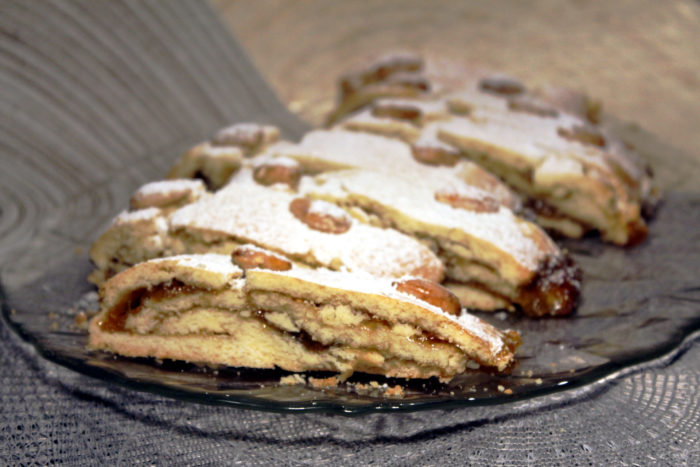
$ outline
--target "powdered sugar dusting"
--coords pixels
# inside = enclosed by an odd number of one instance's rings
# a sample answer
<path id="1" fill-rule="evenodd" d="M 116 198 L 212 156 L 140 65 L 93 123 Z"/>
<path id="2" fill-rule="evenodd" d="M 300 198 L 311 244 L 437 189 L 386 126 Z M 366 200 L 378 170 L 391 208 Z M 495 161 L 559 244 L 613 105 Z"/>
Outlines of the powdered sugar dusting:
<path id="1" fill-rule="evenodd" d="M 231 261 L 231 257 L 227 255 L 215 254 L 195 254 L 193 255 L 181 255 L 150 260 L 149 262 L 156 263 L 174 262 L 179 266 L 194 269 L 199 269 L 218 274 L 234 277 L 242 275 L 242 270 Z"/>
<path id="2" fill-rule="evenodd" d="M 416 161 L 409 145 L 401 141 L 378 135 L 341 130 L 324 131 L 318 129 L 307 134 L 299 145 L 276 146 L 275 151 L 282 151 L 290 157 L 300 160 L 302 166 L 309 159 L 318 159 L 335 166 L 336 170 L 352 168 L 370 169 L 375 172 L 379 171 L 414 179 L 421 179 L 421 183 L 429 185 L 434 192 L 447 184 L 468 184 L 459 174 L 459 167 L 432 166 Z M 449 150 L 454 150 L 453 146 L 438 141 L 435 135 L 437 128 L 434 123 L 427 126 L 424 132 L 432 145 L 444 147 Z M 499 186 L 498 190 L 507 190 L 506 186 Z"/>
<path id="3" fill-rule="evenodd" d="M 456 196 L 462 198 L 480 200 L 493 200 L 497 201 L 495 197 L 490 193 L 484 190 L 465 183 L 460 183 L 456 180 L 447 184 L 435 193 L 442 193 L 448 195 Z"/>
<path id="4" fill-rule="evenodd" d="M 413 239 L 391 229 L 381 229 L 354 222 L 349 230 L 340 234 L 326 233 L 312 229 L 295 217 L 289 210 L 289 204 L 297 195 L 264 187 L 252 181 L 250 170 L 244 169 L 234 176 L 231 182 L 213 196 L 184 207 L 174 212 L 170 219 L 171 230 L 215 232 L 223 236 L 230 236 L 238 241 L 256 244 L 289 255 L 293 258 L 308 261 L 327 267 L 366 271 L 379 275 L 398 277 L 422 267 L 441 269 L 439 261 L 425 246 Z"/>
<path id="5" fill-rule="evenodd" d="M 201 148 L 201 153 L 206 156 L 216 158 L 225 158 L 229 157 L 236 158 L 242 158 L 243 154 L 242 150 L 238 146 L 228 145 L 214 146 L 209 143 L 205 143 Z"/>
<path id="6" fill-rule="evenodd" d="M 134 196 L 142 196 L 144 197 L 157 194 L 169 195 L 179 193 L 185 194 L 189 192 L 196 194 L 204 193 L 206 190 L 204 183 L 200 180 L 184 179 L 177 179 L 173 180 L 158 181 L 145 184 L 135 192 Z"/>
<path id="7" fill-rule="evenodd" d="M 447 151 L 456 151 L 455 147 L 439 139 L 438 132 L 439 127 L 435 121 L 425 126 L 421 131 L 419 138 L 414 143 L 415 145 L 432 147 L 446 150 Z"/>
<path id="8" fill-rule="evenodd" d="M 530 165 L 537 165 L 549 155 L 558 154 L 563 162 L 565 158 L 578 160 L 583 163 L 592 164 L 609 170 L 603 150 L 576 141 L 563 138 L 559 133 L 560 128 L 568 129 L 588 124 L 580 117 L 560 111 L 557 116 L 542 116 L 524 112 L 510 111 L 507 98 L 482 92 L 475 89 L 469 89 L 451 95 L 448 99 L 452 103 L 471 108 L 468 118 L 455 118 L 449 121 L 437 123 L 438 136 L 454 143 L 460 139 L 475 141 L 482 147 L 500 148 L 525 159 Z"/>
<path id="9" fill-rule="evenodd" d="M 337 201 L 367 199 L 418 221 L 427 227 L 416 226 L 415 229 L 437 228 L 441 233 L 457 243 L 465 243 L 467 237 L 474 237 L 489 243 L 506 253 L 527 269 L 535 271 L 540 260 L 553 251 L 543 251 L 521 228 L 521 221 L 508 209 L 500 205 L 498 212 L 476 212 L 463 209 L 457 209 L 435 200 L 433 187 L 420 178 L 414 177 L 407 178 L 397 174 L 390 176 L 384 173 L 361 170 L 346 170 L 321 175 L 314 180 L 302 180 L 300 191 L 323 197 L 330 197 Z M 413 234 L 432 235 L 428 232 L 417 231 Z"/>
<path id="10" fill-rule="evenodd" d="M 245 123 L 237 123 L 221 129 L 217 132 L 213 139 L 216 140 L 225 140 L 229 138 L 239 136 L 247 138 L 253 138 L 263 130 L 260 124 L 247 122 Z"/>
<path id="11" fill-rule="evenodd" d="M 310 204 L 308 212 L 321 215 L 328 216 L 338 219 L 344 219 L 349 222 L 353 222 L 351 218 L 346 211 L 339 207 L 331 203 L 320 200 L 313 200 Z"/>
<path id="12" fill-rule="evenodd" d="M 409 146 L 402 142 L 376 135 L 340 130 L 325 131 L 320 129 L 306 134 L 299 145 L 300 149 L 308 151 L 312 154 L 316 154 L 325 160 L 336 162 L 346 167 L 358 167 L 373 168 L 388 162 L 398 165 L 417 165 L 418 163 L 414 161 Z"/>
<path id="13" fill-rule="evenodd" d="M 265 249 L 253 244 L 245 244 L 240 246 L 235 250 L 243 250 L 259 252 L 264 254 L 268 256 L 271 256 L 284 261 L 289 261 L 289 258 L 267 249 Z"/>
<path id="14" fill-rule="evenodd" d="M 117 225 L 131 223 L 140 221 L 151 220 L 156 218 L 161 215 L 161 210 L 154 207 L 149 208 L 141 209 L 133 211 L 124 211 L 117 216 L 114 221 L 113 224 Z"/>
<path id="15" fill-rule="evenodd" d="M 301 166 L 298 161 L 292 158 L 286 156 L 280 155 L 273 155 L 275 153 L 267 152 L 256 157 L 252 160 L 252 167 L 256 168 L 264 166 L 278 166 L 290 168 L 297 168 Z"/>

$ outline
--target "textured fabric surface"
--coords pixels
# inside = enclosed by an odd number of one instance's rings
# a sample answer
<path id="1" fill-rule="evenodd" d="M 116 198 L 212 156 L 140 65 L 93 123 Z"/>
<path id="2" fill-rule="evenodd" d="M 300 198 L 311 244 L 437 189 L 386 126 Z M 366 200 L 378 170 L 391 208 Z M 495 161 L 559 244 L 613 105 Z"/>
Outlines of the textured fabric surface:
<path id="1" fill-rule="evenodd" d="M 568 394 L 550 396 L 518 404 L 402 414 L 377 414 L 355 418 L 314 414 L 277 414 L 194 404 L 127 390 L 76 374 L 42 359 L 3 324 L 0 334 L 0 465 L 65 463 L 73 465 L 159 463 L 165 464 L 320 465 L 366 464 L 399 465 L 617 465 L 698 465 L 700 461 L 700 410 L 698 388 L 700 381 L 700 345 L 696 342 L 674 358 L 663 359 L 610 382 Z"/>
<path id="2" fill-rule="evenodd" d="M 1 2 L 0 7 L 0 269 L 5 288 L 19 287 L 75 254 L 80 255 L 111 215 L 124 207 L 132 188 L 163 173 L 176 153 L 228 122 L 253 119 L 279 124 L 290 138 L 306 129 L 283 108 L 206 4 L 193 2 Z M 42 359 L 3 322 L 0 326 L 0 465 L 191 464 L 296 464 L 479 465 L 700 464 L 700 393 L 700 344 L 687 341 L 682 351 L 582 389 L 518 403 L 456 410 L 374 415 L 355 418 L 314 414 L 275 414 L 188 403 L 125 389 L 80 375 Z"/>

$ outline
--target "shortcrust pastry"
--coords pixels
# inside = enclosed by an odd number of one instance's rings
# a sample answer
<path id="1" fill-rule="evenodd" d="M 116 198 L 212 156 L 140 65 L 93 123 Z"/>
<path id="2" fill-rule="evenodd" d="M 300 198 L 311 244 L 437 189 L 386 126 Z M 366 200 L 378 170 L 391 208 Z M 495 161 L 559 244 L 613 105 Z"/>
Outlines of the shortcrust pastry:
<path id="1" fill-rule="evenodd" d="M 599 230 L 604 240 L 621 245 L 635 244 L 646 235 L 645 215 L 652 211 L 658 195 L 652 185 L 650 169 L 629 146 L 605 129 L 597 125 L 601 118 L 600 103 L 570 89 L 547 86 L 529 90 L 518 80 L 509 76 L 471 69 L 438 68 L 429 64 L 425 67 L 414 67 L 412 73 L 431 84 L 431 92 L 398 98 L 391 93 L 364 92 L 360 85 L 352 89 L 357 96 L 349 98 L 341 80 L 341 103 L 334 118 L 342 128 L 379 134 L 400 139 L 411 145 L 415 153 L 423 152 L 446 161 L 469 158 L 499 177 L 517 192 L 525 196 L 527 208 L 542 226 L 564 235 L 577 238 L 592 230 Z M 350 107 L 360 110 L 351 115 L 341 115 Z M 344 104 L 346 100 L 364 103 L 357 107 Z"/>
<path id="2" fill-rule="evenodd" d="M 343 169 L 358 168 L 423 179 L 423 183 L 429 183 L 437 190 L 447 185 L 457 187 L 461 190 L 474 192 L 483 198 L 487 198 L 512 209 L 520 209 L 520 199 L 501 181 L 471 161 L 454 159 L 446 160 L 437 145 L 413 146 L 402 141 L 385 136 L 339 129 L 329 130 L 314 130 L 304 135 L 300 142 L 296 144 L 284 141 L 270 146 L 256 158 L 262 163 L 274 165 L 275 161 L 292 159 L 298 162 L 303 173 L 312 174 Z"/>
<path id="3" fill-rule="evenodd" d="M 244 243 L 253 243 L 284 254 L 296 262 L 312 267 L 322 267 L 339 270 L 364 271 L 378 276 L 399 277 L 409 274 L 436 281 L 442 280 L 444 267 L 435 255 L 420 242 L 395 230 L 375 227 L 358 221 L 336 206 L 322 201 L 306 199 L 293 191 L 288 185 L 278 183 L 268 186 L 260 181 L 261 174 L 252 169 L 240 169 L 233 182 L 214 193 L 203 193 L 194 201 L 176 209 L 141 205 L 142 209 L 121 213 L 91 248 L 90 256 L 97 268 L 89 277 L 94 283 L 99 284 L 116 273 L 138 262 L 152 258 L 190 253 L 229 253 L 237 246 Z M 163 189 L 195 181 L 180 181 L 160 182 Z M 152 183 L 138 191 L 136 197 Z"/>
<path id="4" fill-rule="evenodd" d="M 252 368 L 279 368 L 294 372 L 318 370 L 338 372 L 344 378 L 356 371 L 402 378 L 438 377 L 445 382 L 468 368 L 488 367 L 501 372 L 511 364 L 519 336 L 511 331 L 502 332 L 466 312 L 455 314 L 444 297 L 450 294 L 435 283 L 412 277 L 384 279 L 364 274 L 298 267 L 286 258 L 253 246 L 242 246 L 234 251 L 233 262 L 231 256 L 211 254 L 178 256 L 147 261 L 124 271 L 107 281 L 100 289 L 100 310 L 90 323 L 90 347 L 130 357 L 148 357 Z"/>
<path id="5" fill-rule="evenodd" d="M 302 179 L 299 190 L 307 196 L 326 200 L 342 206 L 359 218 L 365 217 L 366 222 L 396 229 L 419 239 L 431 248 L 445 264 L 448 287 L 454 285 L 464 307 L 483 309 L 510 308 L 516 305 L 530 316 L 561 315 L 570 313 L 576 306 L 580 291 L 580 271 L 539 227 L 513 214 L 511 210 L 468 186 L 445 184 L 437 190 L 431 180 L 399 173 L 355 169 L 330 172 Z"/>

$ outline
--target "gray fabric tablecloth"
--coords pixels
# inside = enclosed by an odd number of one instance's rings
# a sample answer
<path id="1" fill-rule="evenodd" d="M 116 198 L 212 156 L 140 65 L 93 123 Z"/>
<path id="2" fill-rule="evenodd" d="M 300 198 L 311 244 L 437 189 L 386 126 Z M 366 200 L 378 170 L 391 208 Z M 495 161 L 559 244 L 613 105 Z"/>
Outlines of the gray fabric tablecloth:
<path id="1" fill-rule="evenodd" d="M 0 465 L 53 464 L 268 464 L 579 465 L 700 465 L 700 345 L 691 338 L 674 353 L 580 389 L 516 403 L 454 410 L 372 415 L 355 418 L 317 414 L 276 414 L 189 403 L 125 389 L 83 376 L 44 360 L 3 322 L 0 326 Z M 288 113 L 258 76 L 243 52 L 205 3 L 189 2 L 1 2 L 0 9 L 0 259 L 4 287 L 15 288 L 36 278 L 89 244 L 111 214 L 119 210 L 134 187 L 165 168 L 164 162 L 153 155 L 176 151 L 232 121 L 259 120 L 279 125 L 288 137 L 296 137 L 307 128 Z"/>

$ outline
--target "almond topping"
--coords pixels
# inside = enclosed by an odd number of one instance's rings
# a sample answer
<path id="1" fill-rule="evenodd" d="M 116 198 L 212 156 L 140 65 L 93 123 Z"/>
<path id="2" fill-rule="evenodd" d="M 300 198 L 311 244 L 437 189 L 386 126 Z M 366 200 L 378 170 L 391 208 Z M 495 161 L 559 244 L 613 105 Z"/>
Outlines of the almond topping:
<path id="1" fill-rule="evenodd" d="M 330 203 L 319 200 L 312 200 L 305 198 L 295 198 L 290 204 L 289 208 L 292 214 L 298 219 L 308 225 L 312 229 L 327 233 L 340 234 L 349 230 L 352 224 L 350 216 L 342 209 Z"/>
<path id="2" fill-rule="evenodd" d="M 454 208 L 463 209 L 479 213 L 487 213 L 498 212 L 500 208 L 500 204 L 498 200 L 477 189 L 469 190 L 462 190 L 451 188 L 443 188 L 435 193 L 435 199 L 440 202 L 450 205 Z"/>
<path id="3" fill-rule="evenodd" d="M 421 144 L 416 143 L 411 145 L 411 149 L 414 159 L 424 164 L 431 165 L 455 166 L 460 159 L 460 155 L 458 150 L 449 148 L 444 146 Z"/>
<path id="4" fill-rule="evenodd" d="M 152 207 L 163 208 L 176 208 L 195 201 L 205 193 L 205 188 L 203 183 L 199 180 L 189 180 L 181 179 L 179 180 L 171 180 L 148 183 L 136 191 L 130 200 L 130 206 L 132 210 L 137 210 Z"/>
<path id="5" fill-rule="evenodd" d="M 393 285 L 399 292 L 406 293 L 426 302 L 441 309 L 446 313 L 456 316 L 459 316 L 461 312 L 461 305 L 458 298 L 449 290 L 436 283 L 423 279 L 413 278 L 394 282 Z"/>
<path id="6" fill-rule="evenodd" d="M 345 97 L 356 92 L 361 88 L 369 84 L 383 81 L 389 76 L 396 73 L 405 72 L 414 72 L 420 70 L 423 66 L 423 61 L 421 57 L 413 54 L 395 54 L 380 59 L 375 62 L 364 69 L 346 74 L 340 79 L 340 85 L 342 97 Z"/>
<path id="7" fill-rule="evenodd" d="M 530 113 L 542 117 L 549 117 L 554 118 L 558 117 L 559 113 L 557 110 L 530 96 L 523 95 L 523 96 L 512 97 L 508 99 L 508 108 L 514 111 Z"/>
<path id="8" fill-rule="evenodd" d="M 584 144 L 594 145 L 599 147 L 603 147 L 606 145 L 606 141 L 603 135 L 599 131 L 589 126 L 581 125 L 577 125 L 570 128 L 558 128 L 557 132 L 562 137 L 568 140 L 577 141 Z"/>
<path id="9" fill-rule="evenodd" d="M 292 269 L 292 263 L 288 260 L 280 256 L 264 250 L 246 245 L 236 248 L 232 254 L 232 262 L 244 270 L 258 268 L 267 269 L 277 271 L 286 271 Z"/>
<path id="10" fill-rule="evenodd" d="M 498 75 L 494 74 L 483 79 L 479 82 L 479 88 L 483 91 L 509 96 L 523 93 L 525 90 L 525 86 L 517 80 L 511 77 L 504 75 Z"/>
<path id="11" fill-rule="evenodd" d="M 374 103 L 372 110 L 372 114 L 376 117 L 384 117 L 409 121 L 417 124 L 421 121 L 422 113 L 418 107 L 405 103 Z"/>
<path id="12" fill-rule="evenodd" d="M 459 172 L 460 177 L 468 184 L 486 191 L 492 193 L 496 192 L 504 187 L 498 178 L 474 163 L 465 163 Z"/>
<path id="13" fill-rule="evenodd" d="M 288 185 L 293 188 L 296 188 L 301 177 L 301 168 L 298 163 L 293 164 L 287 163 L 281 163 L 273 159 L 258 165 L 253 169 L 253 179 L 262 185 L 268 186 L 279 183 L 283 183 Z"/>
<path id="14" fill-rule="evenodd" d="M 424 76 L 414 73 L 396 73 L 386 79 L 386 83 L 399 86 L 405 88 L 414 89 L 420 91 L 430 91 L 430 84 Z"/>
<path id="15" fill-rule="evenodd" d="M 211 144 L 219 146 L 236 146 L 241 148 L 248 152 L 254 150 L 263 143 L 264 137 L 264 133 L 263 128 L 259 125 L 250 123 L 248 124 L 236 124 L 218 131 L 212 139 Z"/>

